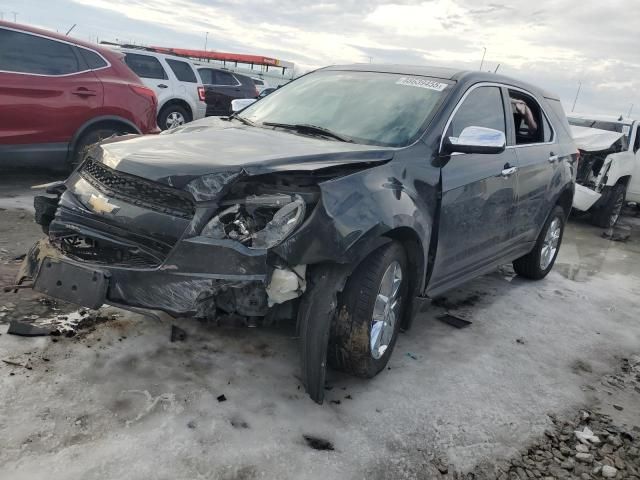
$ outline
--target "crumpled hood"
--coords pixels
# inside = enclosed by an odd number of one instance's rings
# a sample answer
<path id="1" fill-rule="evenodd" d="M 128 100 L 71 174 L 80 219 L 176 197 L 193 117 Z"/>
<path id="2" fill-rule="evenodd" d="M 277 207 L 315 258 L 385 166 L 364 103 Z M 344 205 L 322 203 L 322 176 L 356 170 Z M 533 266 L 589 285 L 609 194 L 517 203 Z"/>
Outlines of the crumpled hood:
<path id="1" fill-rule="evenodd" d="M 247 126 L 238 121 L 229 121 L 210 117 L 161 134 L 107 140 L 94 150 L 92 156 L 110 168 L 182 189 L 189 181 L 203 175 L 221 172 L 243 172 L 252 175 L 282 171 L 311 170 L 352 163 L 381 162 L 393 158 L 394 149 L 381 147 L 354 144 L 295 134 L 287 131 Z"/>
<path id="2" fill-rule="evenodd" d="M 594 128 L 571 125 L 571 133 L 577 147 L 581 150 L 587 152 L 595 152 L 609 149 L 614 143 L 620 139 L 623 135 L 622 133 Z"/>

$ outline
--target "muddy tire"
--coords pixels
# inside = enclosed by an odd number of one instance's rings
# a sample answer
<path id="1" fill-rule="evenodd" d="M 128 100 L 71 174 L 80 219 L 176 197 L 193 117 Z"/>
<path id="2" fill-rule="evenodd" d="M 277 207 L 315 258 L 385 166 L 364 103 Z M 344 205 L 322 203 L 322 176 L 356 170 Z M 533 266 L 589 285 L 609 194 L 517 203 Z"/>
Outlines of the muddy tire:
<path id="1" fill-rule="evenodd" d="M 97 128 L 84 133 L 80 138 L 76 144 L 71 158 L 69 162 L 69 168 L 72 170 L 76 168 L 84 159 L 84 157 L 91 146 L 114 135 L 122 135 L 123 132 L 114 128 Z"/>
<path id="2" fill-rule="evenodd" d="M 169 105 L 164 107 L 163 107 L 158 116 L 158 126 L 163 130 L 165 130 L 183 125 L 191 121 L 191 116 L 184 107 L 177 105 Z"/>
<path id="3" fill-rule="evenodd" d="M 562 207 L 556 206 L 547 220 L 531 252 L 524 256 L 519 258 L 513 262 L 513 266 L 516 273 L 521 276 L 529 279 L 538 280 L 544 278 L 552 268 L 557 257 L 561 245 L 566 219 L 566 213 Z"/>
<path id="4" fill-rule="evenodd" d="M 364 259 L 347 281 L 344 289 L 338 300 L 338 307 L 332 324 L 328 355 L 329 364 L 334 368 L 361 377 L 372 378 L 386 366 L 396 342 L 407 297 L 409 278 L 406 254 L 401 244 L 394 242 L 381 247 Z"/>
<path id="5" fill-rule="evenodd" d="M 599 227 L 606 228 L 612 228 L 617 222 L 623 207 L 626 195 L 627 188 L 625 184 L 618 183 L 609 189 L 606 193 L 606 200 L 603 205 L 595 209 L 591 215 L 591 223 Z"/>

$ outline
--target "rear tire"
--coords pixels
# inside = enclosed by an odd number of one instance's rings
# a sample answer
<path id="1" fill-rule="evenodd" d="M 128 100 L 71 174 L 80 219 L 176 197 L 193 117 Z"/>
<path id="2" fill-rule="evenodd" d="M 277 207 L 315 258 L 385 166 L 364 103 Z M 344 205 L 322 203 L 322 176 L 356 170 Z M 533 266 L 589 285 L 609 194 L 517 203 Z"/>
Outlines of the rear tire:
<path id="1" fill-rule="evenodd" d="M 625 201 L 627 187 L 624 183 L 619 183 L 610 188 L 610 189 L 606 194 L 606 202 L 601 206 L 594 210 L 591 215 L 591 223 L 599 227 L 606 228 L 612 228 L 617 223 Z"/>
<path id="2" fill-rule="evenodd" d="M 369 378 L 373 377 L 385 367 L 390 357 L 396 342 L 407 297 L 409 278 L 406 254 L 402 246 L 396 241 L 380 247 L 364 259 L 349 278 L 338 300 L 338 306 L 332 326 L 328 355 L 328 362 L 334 368 L 360 377 Z"/>
<path id="3" fill-rule="evenodd" d="M 566 213 L 562 207 L 556 206 L 547 220 L 531 252 L 524 256 L 519 258 L 513 262 L 513 266 L 516 273 L 521 276 L 529 279 L 538 280 L 544 278 L 552 268 L 556 259 L 561 245 L 566 219 Z"/>
<path id="4" fill-rule="evenodd" d="M 177 105 L 169 105 L 164 107 L 163 107 L 158 116 L 158 126 L 163 130 L 174 128 L 181 126 L 191 121 L 191 117 L 184 107 Z"/>
<path id="5" fill-rule="evenodd" d="M 95 128 L 97 129 L 92 129 L 82 135 L 77 142 L 72 156 L 69 163 L 70 170 L 74 170 L 83 160 L 88 150 L 95 144 L 114 135 L 121 135 L 125 132 L 114 128 Z"/>

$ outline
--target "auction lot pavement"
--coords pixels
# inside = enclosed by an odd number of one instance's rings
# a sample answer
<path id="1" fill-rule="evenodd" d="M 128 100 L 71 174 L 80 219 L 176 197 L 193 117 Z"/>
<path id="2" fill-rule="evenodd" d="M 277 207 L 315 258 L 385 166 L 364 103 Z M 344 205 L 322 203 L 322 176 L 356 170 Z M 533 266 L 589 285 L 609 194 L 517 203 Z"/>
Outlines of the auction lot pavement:
<path id="1" fill-rule="evenodd" d="M 70 337 L 22 337 L 6 334 L 9 320 L 33 316 L 43 317 L 70 310 L 62 304 L 57 312 L 34 292 L 0 293 L 0 479 L 320 479 L 499 478 L 499 474 L 464 478 L 458 474 L 511 459 L 549 433 L 553 418 L 571 418 L 582 409 L 610 415 L 615 423 L 640 436 L 640 382 L 626 389 L 609 380 L 625 365 L 640 363 L 640 217 L 633 212 L 622 220 L 633 228 L 628 242 L 612 242 L 601 237 L 602 230 L 576 219 L 569 223 L 555 268 L 545 280 L 535 283 L 518 278 L 507 268 L 478 279 L 453 293 L 416 319 L 412 330 L 400 336 L 387 370 L 368 382 L 330 372 L 325 404 L 319 407 L 306 396 L 298 378 L 298 354 L 294 328 L 250 329 L 215 327 L 187 319 L 153 319 L 114 309 L 106 309 L 103 321 Z M 52 179 L 18 179 L 0 188 L 0 284 L 10 284 L 20 262 L 13 260 L 41 235 L 30 214 L 28 185 Z M 459 330 L 435 318 L 447 310 L 473 322 Z M 330 441 L 334 450 L 311 449 L 304 435 Z M 184 341 L 170 341 L 172 324 L 188 332 Z"/>

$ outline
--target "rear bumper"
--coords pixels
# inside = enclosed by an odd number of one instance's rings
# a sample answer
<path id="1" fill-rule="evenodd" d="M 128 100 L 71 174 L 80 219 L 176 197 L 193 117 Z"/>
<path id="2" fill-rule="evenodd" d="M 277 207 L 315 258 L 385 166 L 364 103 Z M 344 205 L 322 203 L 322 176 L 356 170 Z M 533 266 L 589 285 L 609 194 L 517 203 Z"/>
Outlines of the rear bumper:
<path id="1" fill-rule="evenodd" d="M 198 102 L 196 105 L 196 109 L 194 112 L 194 116 L 193 120 L 198 120 L 204 118 L 205 118 L 207 110 L 207 104 L 204 102 Z"/>

